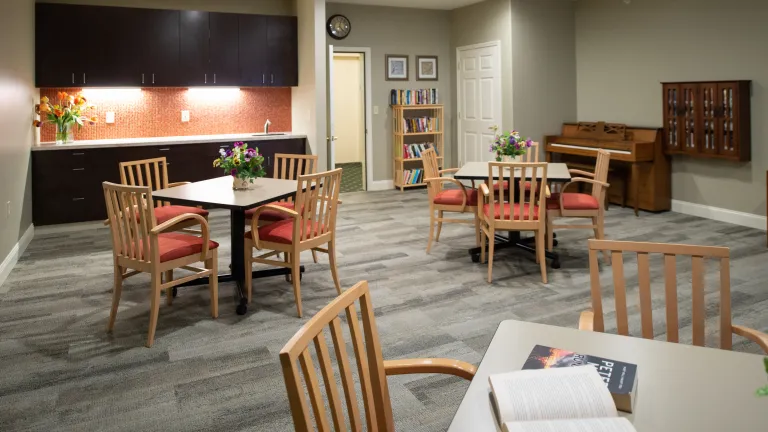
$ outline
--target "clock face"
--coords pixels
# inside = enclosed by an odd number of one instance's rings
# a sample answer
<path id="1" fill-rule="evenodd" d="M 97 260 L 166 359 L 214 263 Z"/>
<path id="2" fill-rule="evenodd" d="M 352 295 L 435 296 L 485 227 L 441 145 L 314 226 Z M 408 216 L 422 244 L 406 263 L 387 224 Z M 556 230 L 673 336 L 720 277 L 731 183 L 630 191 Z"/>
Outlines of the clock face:
<path id="1" fill-rule="evenodd" d="M 331 37 L 338 40 L 346 38 L 349 34 L 351 30 L 351 24 L 349 20 L 345 16 L 341 15 L 333 15 L 328 19 L 327 24 L 327 31 Z"/>

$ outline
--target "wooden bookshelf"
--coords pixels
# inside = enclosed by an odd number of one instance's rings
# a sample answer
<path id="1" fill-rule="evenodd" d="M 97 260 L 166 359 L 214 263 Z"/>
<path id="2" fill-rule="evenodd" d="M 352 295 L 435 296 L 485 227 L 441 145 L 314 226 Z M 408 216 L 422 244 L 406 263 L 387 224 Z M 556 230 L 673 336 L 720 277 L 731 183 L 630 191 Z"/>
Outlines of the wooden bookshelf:
<path id="1" fill-rule="evenodd" d="M 394 186 L 402 191 L 407 188 L 426 186 L 426 183 L 421 182 L 412 184 L 404 184 L 403 173 L 407 170 L 423 168 L 422 157 L 409 157 L 405 152 L 404 145 L 424 143 L 431 143 L 438 153 L 438 165 L 443 168 L 444 154 L 444 116 L 443 105 L 439 104 L 424 105 L 392 105 L 393 117 L 393 170 Z M 406 127 L 404 120 L 424 117 L 429 118 L 432 126 L 426 131 L 409 131 Z"/>

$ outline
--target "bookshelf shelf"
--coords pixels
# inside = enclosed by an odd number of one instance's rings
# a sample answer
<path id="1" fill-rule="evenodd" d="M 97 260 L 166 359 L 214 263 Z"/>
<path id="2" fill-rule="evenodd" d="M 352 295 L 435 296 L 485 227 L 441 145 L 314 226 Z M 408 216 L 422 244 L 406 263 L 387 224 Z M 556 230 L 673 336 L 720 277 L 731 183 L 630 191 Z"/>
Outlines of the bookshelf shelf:
<path id="1" fill-rule="evenodd" d="M 394 186 L 402 191 L 407 188 L 427 186 L 423 181 L 423 171 L 422 158 L 417 156 L 419 151 L 423 148 L 430 147 L 434 148 L 438 154 L 438 165 L 443 168 L 444 152 L 444 118 L 443 105 L 437 104 L 423 105 L 391 105 L 393 113 L 393 170 Z M 415 183 L 406 182 L 406 178 L 409 174 L 418 176 Z M 408 157 L 406 152 L 415 153 L 415 157 Z M 428 132 L 420 132 L 419 129 L 428 129 Z"/>

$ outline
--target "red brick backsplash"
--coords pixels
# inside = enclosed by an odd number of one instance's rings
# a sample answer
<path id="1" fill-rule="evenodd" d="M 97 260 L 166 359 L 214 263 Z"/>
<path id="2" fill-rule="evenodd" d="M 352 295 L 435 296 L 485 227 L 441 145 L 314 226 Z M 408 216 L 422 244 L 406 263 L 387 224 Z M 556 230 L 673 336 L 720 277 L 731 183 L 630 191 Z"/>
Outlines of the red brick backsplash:
<path id="1" fill-rule="evenodd" d="M 291 131 L 291 88 L 214 88 L 203 88 L 84 89 L 84 96 L 96 106 L 95 113 L 98 117 L 98 124 L 86 125 L 79 130 L 73 127 L 75 140 L 109 139 L 245 133 L 262 131 L 266 119 L 271 121 L 270 131 Z M 77 88 L 40 88 L 40 96 L 46 96 L 54 102 L 59 91 L 75 94 L 83 89 Z M 46 124 L 41 127 L 40 142 L 55 141 L 55 126 Z M 115 124 L 106 124 L 106 114 L 109 110 L 115 113 Z M 181 122 L 181 110 L 190 110 L 190 122 Z"/>

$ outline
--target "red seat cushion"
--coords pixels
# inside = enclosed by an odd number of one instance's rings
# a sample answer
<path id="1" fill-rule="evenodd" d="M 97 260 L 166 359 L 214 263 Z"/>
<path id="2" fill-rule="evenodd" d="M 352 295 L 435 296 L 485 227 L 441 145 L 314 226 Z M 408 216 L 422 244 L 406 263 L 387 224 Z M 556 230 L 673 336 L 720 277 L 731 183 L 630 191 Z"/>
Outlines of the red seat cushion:
<path id="1" fill-rule="evenodd" d="M 514 220 L 521 220 L 522 216 L 520 211 L 521 207 L 519 203 L 515 203 L 512 207 L 513 211 L 511 212 L 509 203 L 504 203 L 504 219 L 509 220 L 512 213 L 514 216 Z M 524 203 L 522 209 L 525 216 L 525 221 L 538 220 L 538 212 L 539 206 L 533 206 L 533 219 L 529 219 L 530 204 Z M 501 215 L 501 208 L 499 203 L 494 203 L 494 218 L 499 219 Z M 490 210 L 490 205 L 487 204 L 483 206 L 484 215 L 489 216 Z"/>
<path id="2" fill-rule="evenodd" d="M 259 220 L 270 221 L 280 221 L 284 220 L 291 219 L 291 216 L 272 209 L 266 209 L 259 215 Z M 272 205 L 283 207 L 291 210 L 295 210 L 294 202 L 273 202 Z M 257 208 L 250 209 L 245 212 L 246 219 L 251 219 L 253 215 L 259 207 L 255 207 Z"/>
<path id="3" fill-rule="evenodd" d="M 201 253 L 203 245 L 203 239 L 199 237 L 192 235 L 180 233 L 163 233 L 158 235 L 158 242 L 160 261 L 165 262 Z M 216 241 L 209 241 L 209 249 L 217 249 L 219 245 Z"/>
<path id="4" fill-rule="evenodd" d="M 563 193 L 563 205 L 566 210 L 599 210 L 599 203 L 592 195 L 580 193 Z M 553 193 L 547 201 L 547 209 L 560 209 L 560 193 Z"/>
<path id="5" fill-rule="evenodd" d="M 293 244 L 293 220 L 284 220 L 265 225 L 258 229 L 259 239 L 263 241 L 286 244 Z M 314 227 L 314 231 L 313 235 L 318 235 L 323 229 L 323 225 L 316 222 L 306 221 L 304 228 L 308 234 L 312 224 Z M 251 239 L 253 234 L 250 231 L 245 234 L 245 237 Z M 299 233 L 300 237 L 305 233 Z"/>
<path id="6" fill-rule="evenodd" d="M 163 223 L 178 216 L 189 213 L 196 214 L 205 217 L 210 213 L 206 210 L 194 207 L 171 205 L 167 206 L 156 207 L 154 211 L 157 222 L 158 225 Z"/>
<path id="7" fill-rule="evenodd" d="M 463 191 L 460 189 L 447 189 L 440 192 L 434 199 L 434 204 L 445 205 L 454 205 L 458 206 L 462 205 L 463 195 Z M 478 189 L 466 188 L 466 205 L 471 206 L 476 206 L 478 201 Z"/>
<path id="8" fill-rule="evenodd" d="M 504 190 L 507 191 L 509 190 L 509 182 L 505 180 L 505 181 L 502 182 L 504 187 Z M 493 188 L 498 191 L 500 187 L 500 186 L 499 182 L 495 182 Z"/>

